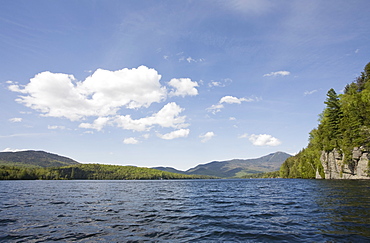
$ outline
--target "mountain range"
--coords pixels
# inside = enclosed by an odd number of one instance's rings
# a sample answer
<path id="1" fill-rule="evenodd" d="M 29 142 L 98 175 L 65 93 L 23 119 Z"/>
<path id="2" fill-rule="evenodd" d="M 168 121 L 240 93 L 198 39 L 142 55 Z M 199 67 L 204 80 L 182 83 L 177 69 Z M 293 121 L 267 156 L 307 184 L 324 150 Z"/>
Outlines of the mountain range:
<path id="1" fill-rule="evenodd" d="M 197 165 L 196 167 L 183 171 L 170 167 L 154 167 L 154 169 L 176 173 L 214 176 L 224 178 L 240 177 L 252 174 L 259 173 L 277 171 L 285 160 L 292 156 L 284 152 L 276 152 L 268 155 L 253 159 L 235 159 L 224 161 L 214 161 L 204 164 Z"/>
<path id="2" fill-rule="evenodd" d="M 204 175 L 223 178 L 236 178 L 258 173 L 277 171 L 285 160 L 292 156 L 283 152 L 276 152 L 259 158 L 251 159 L 235 159 L 224 161 L 214 161 L 204 164 L 197 165 L 196 167 L 188 169 L 187 171 L 183 171 L 170 167 L 154 167 L 153 169 L 169 172 L 188 175 Z M 72 159 L 62 156 L 42 151 L 38 151 L 28 150 L 29 151 L 9 152 L 0 152 L 0 165 L 6 165 L 30 167 L 58 167 L 81 164 L 80 163 Z"/>

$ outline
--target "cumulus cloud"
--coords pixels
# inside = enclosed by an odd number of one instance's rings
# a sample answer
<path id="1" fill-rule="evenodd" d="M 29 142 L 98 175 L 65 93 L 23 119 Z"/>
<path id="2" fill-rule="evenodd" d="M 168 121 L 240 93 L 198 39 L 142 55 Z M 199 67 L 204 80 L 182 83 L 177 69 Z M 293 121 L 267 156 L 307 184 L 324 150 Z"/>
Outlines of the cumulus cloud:
<path id="1" fill-rule="evenodd" d="M 138 119 L 132 119 L 130 115 L 121 116 L 117 116 L 113 121 L 117 126 L 127 130 L 144 131 L 148 131 L 155 125 L 166 128 L 170 127 L 175 128 L 183 128 L 188 126 L 190 124 L 186 124 L 185 121 L 186 116 L 178 116 L 184 109 L 179 106 L 176 103 L 172 102 L 165 105 L 159 112 L 154 114 L 151 116 Z"/>
<path id="2" fill-rule="evenodd" d="M 174 78 L 173 80 L 172 78 L 168 84 L 174 88 L 169 94 L 171 96 L 181 96 L 183 97 L 188 95 L 193 96 L 198 95 L 198 90 L 194 87 L 198 87 L 199 86 L 197 82 L 193 81 L 190 81 L 192 80 L 188 78 L 184 78 L 176 79 Z"/>
<path id="3" fill-rule="evenodd" d="M 286 76 L 290 75 L 290 72 L 288 71 L 276 71 L 278 72 L 273 72 L 266 74 L 263 75 L 263 77 L 268 77 L 275 76 L 273 77 L 280 76 Z"/>
<path id="4" fill-rule="evenodd" d="M 256 135 L 257 134 L 253 134 L 251 135 L 250 135 L 249 139 L 252 143 L 253 145 L 258 146 L 277 146 L 281 144 L 281 141 L 274 137 L 270 135 L 266 134 L 262 134 Z"/>
<path id="5" fill-rule="evenodd" d="M 114 71 L 99 69 L 82 82 L 76 81 L 73 75 L 59 73 L 43 72 L 36 75 L 27 85 L 23 86 L 13 84 L 8 87 L 11 91 L 18 92 L 25 95 L 20 96 L 16 101 L 24 105 L 40 112 L 45 116 L 58 117 L 64 117 L 74 121 L 90 116 L 103 116 L 114 115 L 122 107 L 133 109 L 150 106 L 153 102 L 162 102 L 166 97 L 166 88 L 161 86 L 159 81 L 161 77 L 156 70 L 143 66 L 137 68 Z"/>
<path id="6" fill-rule="evenodd" d="M 183 128 L 189 126 L 186 122 L 185 124 L 186 116 L 179 116 L 184 109 L 182 108 L 174 102 L 172 102 L 167 104 L 158 112 L 150 116 L 142 118 L 136 119 L 131 118 L 131 115 L 124 115 L 112 117 L 100 117 L 96 119 L 93 123 L 81 123 L 79 126 L 80 128 L 93 129 L 100 131 L 104 126 L 109 125 L 116 126 L 127 130 L 140 131 L 138 132 L 149 131 L 155 125 L 166 128 L 176 128 L 174 129 Z"/>
<path id="7" fill-rule="evenodd" d="M 189 135 L 190 131 L 189 129 L 178 129 L 180 130 L 176 130 L 166 134 L 157 134 L 157 136 L 163 139 L 167 140 L 171 140 L 176 138 L 187 137 Z"/>
<path id="8" fill-rule="evenodd" d="M 202 139 L 201 142 L 204 143 L 208 141 L 213 137 L 215 136 L 214 132 L 208 132 L 206 133 L 201 135 L 198 137 Z"/>
<path id="9" fill-rule="evenodd" d="M 231 96 L 224 96 L 219 100 L 218 104 L 212 105 L 211 107 L 207 108 L 207 111 L 212 113 L 214 114 L 221 111 L 224 107 L 223 103 L 230 104 L 240 104 L 243 102 L 249 102 L 258 101 L 261 99 L 259 98 L 253 97 L 255 98 L 239 98 Z"/>
<path id="10" fill-rule="evenodd" d="M 111 119 L 112 118 L 106 117 L 99 117 L 95 120 L 94 120 L 92 124 L 86 123 L 82 123 L 78 126 L 81 128 L 90 129 L 94 129 L 98 131 L 102 130 L 102 128 L 108 124 Z"/>
<path id="11" fill-rule="evenodd" d="M 124 144 L 138 144 L 139 142 L 136 138 L 132 137 L 128 137 L 130 138 L 125 138 L 123 141 Z"/>
<path id="12" fill-rule="evenodd" d="M 92 117 L 95 119 L 92 123 L 84 122 L 79 125 L 80 128 L 102 130 L 106 125 L 116 126 L 125 129 L 137 131 L 148 131 L 154 126 L 158 126 L 168 128 L 181 129 L 189 126 L 185 122 L 186 116 L 179 116 L 183 109 L 174 102 L 164 105 L 162 109 L 152 115 L 138 119 L 133 119 L 130 115 L 121 113 L 130 109 L 135 111 L 141 108 L 148 108 L 151 104 L 164 102 L 168 96 L 191 96 L 198 95 L 198 83 L 186 78 L 173 79 L 168 83 L 170 90 L 160 84 L 161 74 L 160 76 L 156 70 L 143 66 L 136 68 L 113 71 L 98 69 L 83 81 L 76 80 L 73 75 L 61 73 L 53 73 L 48 71 L 37 74 L 27 85 L 20 85 L 16 82 L 8 81 L 8 89 L 12 91 L 20 94 L 16 101 L 30 108 L 39 112 L 44 116 L 66 118 L 72 121 L 80 121 Z M 50 126 L 49 129 L 56 129 L 57 127 Z"/>
<path id="13" fill-rule="evenodd" d="M 14 123 L 18 122 L 22 122 L 22 118 L 12 118 L 10 119 L 9 120 L 9 121 Z"/>

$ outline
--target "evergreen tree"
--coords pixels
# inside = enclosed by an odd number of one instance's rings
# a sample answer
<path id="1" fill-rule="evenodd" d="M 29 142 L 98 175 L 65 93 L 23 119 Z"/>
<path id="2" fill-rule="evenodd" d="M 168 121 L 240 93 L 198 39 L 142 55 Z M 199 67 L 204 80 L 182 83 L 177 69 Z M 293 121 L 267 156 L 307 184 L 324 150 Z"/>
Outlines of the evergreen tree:
<path id="1" fill-rule="evenodd" d="M 361 74 L 356 80 L 345 87 L 344 94 L 338 96 L 333 88 L 328 91 L 325 103 L 326 107 L 320 116 L 318 128 L 311 131 L 308 146 L 293 157 L 291 157 L 284 162 L 280 169 L 280 176 L 286 178 L 314 178 L 317 171 L 323 177 L 323 167 L 320 160 L 320 156 L 323 151 L 329 152 L 335 148 L 344 155 L 345 163 L 353 163 L 352 157 L 352 152 L 353 148 L 363 146 L 370 149 L 370 63 L 368 63 Z"/>
<path id="2" fill-rule="evenodd" d="M 339 127 L 341 120 L 343 116 L 340 103 L 339 98 L 337 94 L 334 89 L 330 89 L 327 94 L 327 98 L 325 102 L 324 102 L 327 106 L 325 111 L 324 114 L 326 116 L 327 120 L 326 128 L 327 130 L 327 134 L 329 141 L 330 145 L 329 146 L 330 148 L 334 148 L 338 146 L 338 141 L 340 138 L 341 133 Z"/>

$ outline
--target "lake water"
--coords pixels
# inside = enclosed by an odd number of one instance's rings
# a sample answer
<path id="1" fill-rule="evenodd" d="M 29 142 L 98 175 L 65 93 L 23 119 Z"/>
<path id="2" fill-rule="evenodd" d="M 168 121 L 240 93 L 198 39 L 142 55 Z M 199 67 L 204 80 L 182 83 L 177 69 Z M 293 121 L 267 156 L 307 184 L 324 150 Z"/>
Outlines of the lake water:
<path id="1" fill-rule="evenodd" d="M 0 242 L 50 242 L 55 241 L 70 242 L 222 242 L 370 242 L 370 181 L 356 180 L 336 181 L 328 180 L 264 179 L 248 179 L 240 180 L 125 181 L 0 181 Z"/>

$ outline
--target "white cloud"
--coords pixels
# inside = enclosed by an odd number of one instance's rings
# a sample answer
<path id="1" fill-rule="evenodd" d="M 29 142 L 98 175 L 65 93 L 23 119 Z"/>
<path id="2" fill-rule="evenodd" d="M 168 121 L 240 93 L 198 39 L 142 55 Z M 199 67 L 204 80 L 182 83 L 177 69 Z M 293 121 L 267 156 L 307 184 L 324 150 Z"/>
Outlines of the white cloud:
<path id="1" fill-rule="evenodd" d="M 112 122 L 118 126 L 124 129 L 138 131 L 147 131 L 151 129 L 155 125 L 162 127 L 182 128 L 186 127 L 190 124 L 186 124 L 185 121 L 186 116 L 178 116 L 184 109 L 179 106 L 176 103 L 172 102 L 165 105 L 159 112 L 152 115 L 153 116 L 137 119 L 132 119 L 130 115 L 121 116 L 117 116 Z"/>
<path id="2" fill-rule="evenodd" d="M 234 117 L 229 117 L 230 122 L 231 121 L 235 121 L 237 119 Z"/>
<path id="3" fill-rule="evenodd" d="M 193 96 L 198 95 L 198 90 L 194 87 L 198 87 L 199 86 L 197 82 L 193 81 L 190 81 L 192 80 L 188 78 L 184 78 L 176 79 L 174 78 L 173 80 L 172 78 L 168 84 L 174 88 L 169 94 L 171 96 L 183 96 L 183 97 L 187 95 Z"/>
<path id="4" fill-rule="evenodd" d="M 305 97 L 306 95 L 310 95 L 316 92 L 317 92 L 317 90 L 313 90 L 311 91 L 305 91 L 304 93 Z"/>
<path id="5" fill-rule="evenodd" d="M 259 98 L 253 97 L 255 98 L 239 98 L 231 96 L 224 96 L 219 100 L 218 104 L 212 106 L 206 109 L 207 111 L 212 113 L 214 114 L 221 111 L 224 107 L 223 103 L 230 104 L 240 104 L 243 102 L 249 102 L 258 101 L 261 99 Z"/>
<path id="6" fill-rule="evenodd" d="M 136 138 L 132 137 L 128 138 L 125 138 L 123 141 L 124 144 L 138 144 L 139 142 Z"/>
<path id="7" fill-rule="evenodd" d="M 190 64 L 193 60 L 193 62 L 196 62 L 196 60 L 190 57 L 186 58 L 186 59 Z"/>
<path id="8" fill-rule="evenodd" d="M 179 59 L 179 61 L 187 61 L 188 63 L 195 62 L 195 63 L 199 62 L 203 62 L 204 60 L 203 58 L 195 59 L 191 57 L 190 56 L 186 58 L 185 56 L 181 56 Z M 182 54 L 184 53 L 179 53 Z"/>
<path id="9" fill-rule="evenodd" d="M 239 136 L 237 137 L 240 138 L 248 138 L 248 133 L 245 133 Z"/>
<path id="10" fill-rule="evenodd" d="M 23 87 L 19 85 L 13 84 L 7 87 L 12 91 L 24 94 L 15 101 L 40 112 L 45 116 L 58 117 L 64 117 L 74 121 L 90 116 L 102 116 L 115 115 L 119 109 L 123 107 L 133 109 L 150 106 L 153 102 L 162 102 L 166 97 L 167 93 L 166 88 L 161 86 L 159 82 L 161 77 L 156 70 L 143 66 L 137 68 L 114 71 L 99 69 L 82 82 L 76 82 L 75 78 L 71 75 L 60 73 L 43 72 L 36 75 L 28 84 Z"/>
<path id="11" fill-rule="evenodd" d="M 206 133 L 201 135 L 198 137 L 202 139 L 201 142 L 204 143 L 208 141 L 213 137 L 215 136 L 214 132 L 208 132 Z"/>
<path id="12" fill-rule="evenodd" d="M 232 79 L 228 78 L 227 78 L 225 79 L 224 79 L 220 81 L 212 81 L 208 83 L 208 85 L 210 88 L 215 87 L 224 87 L 228 85 L 232 82 Z"/>
<path id="13" fill-rule="evenodd" d="M 243 102 L 250 102 L 255 100 L 251 98 L 245 99 L 247 98 L 239 98 L 231 96 L 225 96 L 221 98 L 219 102 L 220 104 L 224 103 L 231 104 L 241 104 Z"/>
<path id="14" fill-rule="evenodd" d="M 207 85 L 210 87 L 220 87 L 222 85 L 221 82 L 213 81 L 212 81 Z"/>
<path id="15" fill-rule="evenodd" d="M 104 126 L 109 125 L 115 125 L 122 128 L 127 130 L 142 131 L 148 131 L 155 125 L 162 127 L 183 128 L 189 126 L 185 122 L 186 116 L 178 116 L 184 109 L 179 106 L 176 103 L 172 102 L 165 105 L 159 112 L 154 114 L 151 116 L 138 119 L 132 119 L 130 115 L 118 116 L 113 118 L 101 117 L 97 118 L 92 124 L 88 123 L 81 123 L 79 126 L 80 128 L 93 129 L 100 131 Z"/>
<path id="16" fill-rule="evenodd" d="M 252 134 L 249 138 L 253 145 L 258 146 L 277 146 L 281 144 L 281 141 L 274 137 L 270 135 L 266 134 L 260 134 L 258 135 Z"/>
<path id="17" fill-rule="evenodd" d="M 78 126 L 81 128 L 90 129 L 94 129 L 98 131 L 101 131 L 103 127 L 107 125 L 111 119 L 112 118 L 106 117 L 98 117 L 92 124 L 86 123 L 82 123 Z"/>
<path id="18" fill-rule="evenodd" d="M 9 121 L 14 123 L 18 122 L 22 122 L 22 118 L 12 118 L 10 119 L 9 120 Z"/>
<path id="19" fill-rule="evenodd" d="M 189 135 L 190 131 L 189 129 L 178 129 L 180 130 L 176 130 L 172 132 L 165 134 L 161 135 L 163 134 L 157 134 L 157 136 L 163 139 L 167 140 L 171 140 L 176 138 L 187 137 Z"/>
<path id="20" fill-rule="evenodd" d="M 12 84 L 8 86 L 8 88 L 10 91 L 22 93 L 28 93 L 20 88 L 21 86 L 17 84 Z"/>
<path id="21" fill-rule="evenodd" d="M 220 110 L 224 108 L 224 105 L 220 104 L 215 104 L 217 105 L 213 105 L 205 110 L 207 110 L 207 111 L 212 113 L 215 114 L 218 112 L 222 111 Z"/>
<path id="22" fill-rule="evenodd" d="M 273 77 L 278 76 L 285 76 L 290 75 L 290 72 L 288 71 L 276 71 L 278 72 L 273 72 L 266 74 L 263 75 L 263 77 L 268 77 L 275 76 Z"/>
<path id="23" fill-rule="evenodd" d="M 48 125 L 48 129 L 52 130 L 59 129 L 64 130 L 65 128 L 65 126 L 50 125 Z"/>
<path id="24" fill-rule="evenodd" d="M 73 121 L 77 121 L 93 117 L 95 117 L 93 121 L 80 123 L 79 128 L 101 130 L 108 125 L 135 131 L 148 131 L 154 126 L 178 129 L 175 133 L 167 135 L 162 135 L 165 137 L 176 136 L 181 132 L 187 131 L 182 129 L 188 126 L 185 122 L 186 116 L 179 116 L 184 109 L 173 102 L 164 105 L 162 109 L 152 115 L 138 119 L 134 119 L 128 114 L 121 114 L 124 108 L 136 110 L 140 108 L 147 108 L 153 103 L 159 103 L 165 101 L 168 96 L 191 96 L 198 95 L 198 83 L 188 78 L 173 79 L 167 84 L 173 89 L 168 91 L 166 87 L 160 84 L 161 75 L 155 70 L 141 65 L 140 67 L 131 69 L 122 69 L 117 71 L 113 71 L 98 69 L 83 81 L 76 81 L 73 75 L 59 73 L 43 72 L 36 75 L 32 78 L 28 84 L 23 86 L 11 81 L 7 82 L 9 90 L 20 93 L 19 98 L 15 100 L 30 108 L 40 112 L 43 116 L 58 117 L 63 117 Z M 53 126 L 48 126 L 48 129 L 60 129 L 63 127 Z M 12 121 L 17 122 L 14 118 Z"/>
<path id="25" fill-rule="evenodd" d="M 150 136 L 150 134 L 144 134 L 141 136 L 145 139 L 148 139 Z"/>

